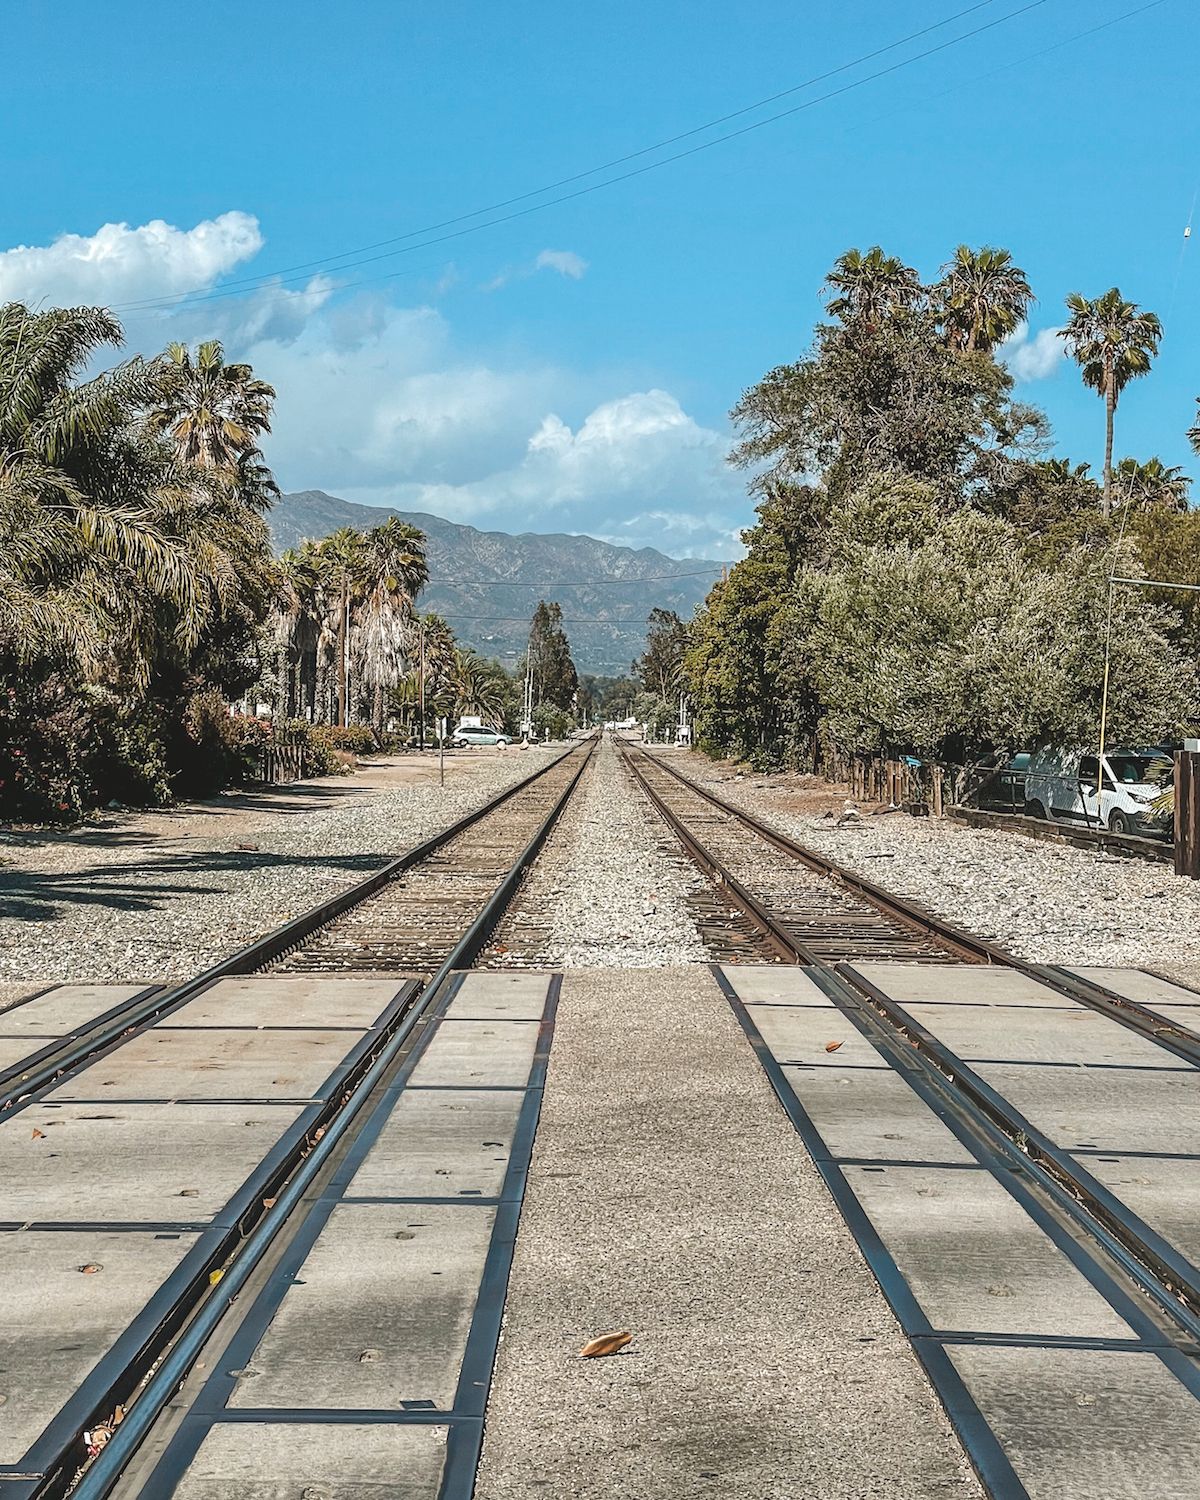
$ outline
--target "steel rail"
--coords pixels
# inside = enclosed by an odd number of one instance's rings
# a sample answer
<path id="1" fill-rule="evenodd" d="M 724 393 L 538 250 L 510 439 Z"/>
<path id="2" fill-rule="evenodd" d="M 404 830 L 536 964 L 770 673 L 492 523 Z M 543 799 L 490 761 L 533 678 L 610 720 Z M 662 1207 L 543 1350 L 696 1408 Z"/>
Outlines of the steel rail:
<path id="1" fill-rule="evenodd" d="M 841 885 L 890 918 L 930 938 L 968 961 L 1012 969 L 1115 1021 L 1193 1065 L 1200 1066 L 1200 1034 L 1151 1008 L 1056 966 L 1034 963 L 931 913 L 779 832 L 749 813 L 717 796 L 659 757 L 642 752 L 648 760 L 705 801 L 735 819 L 787 855 Z M 635 755 L 622 745 L 627 764 L 632 765 Z M 672 814 L 667 817 L 672 828 L 681 821 Z M 707 851 L 705 859 L 719 865 Z"/>
<path id="2" fill-rule="evenodd" d="M 90 1060 L 123 1035 L 181 1006 L 223 978 L 250 974 L 281 957 L 352 908 L 359 905 L 403 873 L 423 861 L 559 765 L 581 747 L 574 746 L 445 829 L 383 865 L 362 880 L 243 947 L 197 975 L 174 986 L 155 988 L 98 1017 L 94 1023 L 0 1072 L 0 1114 L 57 1079 L 61 1074 Z"/>
<path id="3" fill-rule="evenodd" d="M 849 1007 L 908 1043 L 906 1051 L 992 1139 L 1019 1150 L 1030 1171 L 1057 1204 L 1187 1336 L 1193 1350 L 1200 1341 L 1200 1271 L 1069 1156 L 1024 1118 L 961 1060 L 849 963 L 832 966 L 813 964 L 817 980 L 836 1002 Z M 766 906 L 741 888 L 745 914 L 769 933 L 777 927 Z M 686 834 L 685 847 L 698 849 L 701 864 L 719 871 L 726 882 L 733 879 L 692 834 Z M 785 851 L 795 850 L 840 872 L 840 868 L 778 834 L 769 840 Z M 739 809 L 702 792 L 706 799 L 758 831 L 762 825 Z M 652 794 L 654 805 L 665 812 L 669 826 L 683 837 L 681 819 Z M 1018 962 L 1013 965 L 1045 983 L 1041 967 Z M 1009 962 L 1002 950 L 981 941 L 999 964 Z M 888 912 L 904 903 L 885 892 Z M 672 768 L 666 768 L 690 789 L 702 791 Z M 1120 1014 L 1113 1015 L 1135 1031 L 1142 1029 Z M 635 758 L 627 753 L 627 764 L 636 771 Z M 638 782 L 649 790 L 644 777 L 637 773 Z"/>
<path id="4" fill-rule="evenodd" d="M 177 1303 L 159 1348 L 146 1350 L 135 1369 L 123 1372 L 74 1435 L 60 1459 L 28 1493 L 29 1500 L 57 1500 L 69 1490 L 72 1500 L 98 1500 L 110 1494 L 125 1468 L 192 1367 L 233 1302 L 301 1204 L 314 1180 L 356 1127 L 361 1127 L 404 1059 L 407 1042 L 425 1018 L 453 971 L 472 966 L 571 798 L 596 748 L 592 739 L 581 756 L 579 765 L 532 836 L 454 948 L 369 1057 L 354 1087 L 340 1094 L 340 1107 L 309 1152 L 300 1155 L 271 1205 L 250 1227 L 214 1285 L 210 1278 L 192 1287 L 192 1300 L 186 1308 Z M 83 1432 L 111 1414 L 119 1404 L 127 1406 L 123 1420 L 77 1482 L 71 1483 L 84 1459 Z M 511 790 L 517 791 L 580 751 L 575 747 Z M 489 812 L 508 799 L 506 794 L 487 806 Z M 473 814 L 464 826 L 480 820 Z"/>

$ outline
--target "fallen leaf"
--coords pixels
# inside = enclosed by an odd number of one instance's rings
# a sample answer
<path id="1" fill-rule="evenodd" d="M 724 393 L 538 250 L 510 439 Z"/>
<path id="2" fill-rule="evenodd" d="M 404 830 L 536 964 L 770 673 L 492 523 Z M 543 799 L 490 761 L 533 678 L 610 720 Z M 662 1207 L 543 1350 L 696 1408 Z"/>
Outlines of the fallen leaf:
<path id="1" fill-rule="evenodd" d="M 41 1130 L 35 1127 L 32 1131 L 32 1139 L 36 1140 L 45 1138 L 45 1133 Z"/>
<path id="2" fill-rule="evenodd" d="M 218 1269 L 210 1273 L 209 1280 L 210 1286 L 216 1286 L 224 1276 L 224 1269 Z"/>
<path id="3" fill-rule="evenodd" d="M 617 1331 L 603 1334 L 591 1339 L 580 1351 L 580 1357 L 590 1358 L 615 1354 L 631 1342 L 632 1335 L 631 1331 Z"/>
<path id="4" fill-rule="evenodd" d="M 102 1270 L 102 1265 L 98 1263 L 87 1263 L 76 1268 L 83 1274 L 88 1275 L 96 1274 Z"/>
<path id="5" fill-rule="evenodd" d="M 828 1053 L 834 1052 L 843 1046 L 843 1042 L 839 1040 L 826 1042 L 824 1050 Z"/>
<path id="6" fill-rule="evenodd" d="M 262 1199 L 264 1209 L 270 1210 L 277 1201 L 276 1196 Z"/>

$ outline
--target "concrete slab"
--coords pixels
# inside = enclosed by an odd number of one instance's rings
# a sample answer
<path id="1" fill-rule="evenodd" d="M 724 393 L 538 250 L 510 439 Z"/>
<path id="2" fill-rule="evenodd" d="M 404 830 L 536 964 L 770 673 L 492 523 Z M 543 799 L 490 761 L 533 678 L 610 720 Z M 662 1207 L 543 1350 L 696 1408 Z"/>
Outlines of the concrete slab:
<path id="1" fill-rule="evenodd" d="M 446 1014 L 456 1020 L 480 1019 L 540 1020 L 544 1010 L 549 984 L 549 977 L 542 973 L 475 972 L 466 975 Z"/>
<path id="2" fill-rule="evenodd" d="M 1065 1149 L 1096 1147 L 1115 1154 L 1125 1151 L 1149 1151 L 1200 1155 L 1200 1111 L 1196 1108 L 1198 1081 L 1194 1071 L 1095 1069 L 1046 1065 L 1034 1067 L 982 1062 L 974 1070 L 1040 1130 Z"/>
<path id="3" fill-rule="evenodd" d="M 1016 971 L 982 964 L 911 964 L 889 963 L 855 963 L 855 970 L 907 1008 L 911 1002 L 1048 1007 L 1077 1009 L 1076 1004 L 1048 987 Z"/>
<path id="4" fill-rule="evenodd" d="M 566 972 L 531 1175 L 522 1216 L 476 1491 L 477 1500 L 528 1500 L 532 1494 L 586 1500 L 754 1500 L 977 1497 L 980 1491 L 916 1362 L 803 1145 L 785 1116 L 712 975 L 694 968 Z M 633 1344 L 615 1359 L 579 1360 L 580 1345 L 600 1331 L 631 1329 Z"/>
<path id="5" fill-rule="evenodd" d="M 969 1162 L 975 1159 L 900 1076 L 882 1065 L 875 1069 L 784 1069 L 786 1078 L 833 1156 L 947 1162 Z"/>
<path id="6" fill-rule="evenodd" d="M 503 1188 L 514 1133 L 524 1097 L 519 1091 L 472 1092 L 451 1090 L 418 1090 L 405 1093 L 350 1184 L 348 1196 L 415 1197 L 498 1196 Z"/>
<path id="7" fill-rule="evenodd" d="M 1117 1338 L 1134 1338 L 1134 1334 L 990 1173 L 932 1167 L 846 1167 L 846 1178 L 909 1283 L 935 1329 L 998 1333 Z"/>
<path id="8" fill-rule="evenodd" d="M 1144 1157 L 1106 1158 L 1088 1155 L 1081 1158 L 1082 1165 L 1139 1216 L 1195 1264 L 1200 1266 L 1200 1160 Z"/>
<path id="9" fill-rule="evenodd" d="M 820 1067 L 855 1068 L 878 1068 L 882 1061 L 878 1050 L 833 1006 L 828 1009 L 755 1004 L 746 1007 L 771 1052 L 780 1062 Z"/>
<path id="10" fill-rule="evenodd" d="M 991 1060 L 1069 1063 L 1088 1066 L 1101 1064 L 1148 1068 L 1189 1068 L 1186 1062 L 1113 1020 L 1080 1006 L 1070 1010 L 1002 1007 L 971 1005 L 912 1003 L 904 1009 L 965 1061 Z"/>
<path id="11" fill-rule="evenodd" d="M 403 1400 L 433 1401 L 440 1410 L 451 1409 L 494 1220 L 494 1209 L 464 1202 L 446 1205 L 339 1204 L 301 1268 L 235 1390 L 231 1406 L 256 1408 L 397 1409 Z"/>
<path id="12" fill-rule="evenodd" d="M 167 1018 L 166 1024 L 172 1027 L 301 1027 L 369 1029 L 401 988 L 403 979 L 374 980 L 335 975 L 306 975 L 272 974 L 224 979 Z"/>
<path id="13" fill-rule="evenodd" d="M 0 1393 L 5 1397 L 0 1424 L 0 1464 L 16 1465 L 47 1425 L 196 1241 L 193 1234 L 163 1236 L 150 1232 L 93 1231 L 0 1232 Z M 95 1265 L 101 1269 L 86 1275 L 80 1267 Z"/>
<path id="14" fill-rule="evenodd" d="M 527 1083 L 537 1045 L 540 1024 L 535 1021 L 447 1020 L 442 1023 L 411 1075 L 412 1086 L 450 1086 L 470 1089 L 481 1086 L 523 1088 Z"/>
<path id="15" fill-rule="evenodd" d="M 829 998 L 802 968 L 791 966 L 726 965 L 722 971 L 745 1003 L 762 1005 L 777 1004 L 815 1006 L 830 1010 L 836 1009 Z"/>
<path id="16" fill-rule="evenodd" d="M 1094 981 L 1114 992 L 1132 1000 L 1158 1010 L 1165 1005 L 1180 1006 L 1200 1010 L 1200 994 L 1181 985 L 1138 969 L 1097 966 L 1071 967 L 1070 972 Z"/>
<path id="17" fill-rule="evenodd" d="M 145 1099 L 312 1098 L 354 1043 L 345 1030 L 295 1030 L 193 1029 L 160 1024 L 136 1036 L 72 1077 L 46 1096 L 52 1100 Z"/>
<path id="18" fill-rule="evenodd" d="M 0 1127 L 0 1216 L 7 1220 L 44 1223 L 92 1221 L 127 1222 L 194 1222 L 208 1219 L 224 1205 L 303 1110 L 303 1105 L 240 1106 L 215 1104 L 183 1105 L 115 1103 L 109 1106 L 39 1102 Z"/>
<path id="19" fill-rule="evenodd" d="M 272 1424 L 255 1422 L 219 1425 L 208 1432 L 186 1473 L 173 1492 L 174 1500 L 370 1500 L 437 1500 L 444 1465 L 447 1430 L 444 1426 L 408 1426 L 369 1424 Z"/>
<path id="20" fill-rule="evenodd" d="M 1195 1500 L 1200 1459 L 1200 1406 L 1153 1355 L 1102 1351 L 973 1346 L 950 1348 L 950 1355 L 1003 1444 L 1032 1500 Z"/>
<path id="21" fill-rule="evenodd" d="M 44 994 L 25 1000 L 0 1014 L 0 1037 L 19 1037 L 47 1041 L 74 1034 L 110 1009 L 142 992 L 147 985 L 58 985 Z M 27 1050 L 37 1050 L 36 1044 Z"/>

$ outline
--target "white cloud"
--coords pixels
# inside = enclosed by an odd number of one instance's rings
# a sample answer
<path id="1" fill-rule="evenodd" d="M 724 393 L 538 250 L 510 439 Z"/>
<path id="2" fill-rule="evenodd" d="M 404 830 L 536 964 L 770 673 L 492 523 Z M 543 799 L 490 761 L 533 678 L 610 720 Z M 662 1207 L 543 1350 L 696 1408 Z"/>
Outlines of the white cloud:
<path id="1" fill-rule="evenodd" d="M 1031 338 L 1028 324 L 1023 321 L 999 349 L 1000 358 L 1008 367 L 1016 380 L 1026 382 L 1047 378 L 1055 372 L 1067 352 L 1059 328 L 1053 327 L 1041 330 Z"/>
<path id="2" fill-rule="evenodd" d="M 531 261 L 514 266 L 506 267 L 482 285 L 481 290 L 488 292 L 496 291 L 513 282 L 530 278 L 542 270 L 553 270 L 565 278 L 581 281 L 590 263 L 573 251 L 545 248 Z"/>
<path id="3" fill-rule="evenodd" d="M 534 262 L 535 270 L 550 269 L 557 271 L 560 275 L 576 280 L 581 279 L 588 267 L 588 262 L 574 252 L 550 249 L 542 249 Z"/>
<path id="4" fill-rule="evenodd" d="M 239 211 L 231 211 L 184 230 L 157 219 L 133 229 L 126 223 L 108 223 L 91 235 L 63 234 L 46 246 L 19 246 L 0 253 L 0 301 L 19 300 L 35 305 L 120 304 L 209 288 L 216 278 L 257 254 L 264 244 L 256 217 Z"/>

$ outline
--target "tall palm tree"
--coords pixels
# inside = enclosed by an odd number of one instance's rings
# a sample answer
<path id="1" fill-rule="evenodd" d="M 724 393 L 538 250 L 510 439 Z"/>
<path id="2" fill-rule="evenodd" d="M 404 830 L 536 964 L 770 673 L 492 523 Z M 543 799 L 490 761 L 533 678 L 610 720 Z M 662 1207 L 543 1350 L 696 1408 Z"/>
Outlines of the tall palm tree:
<path id="1" fill-rule="evenodd" d="M 1112 454 L 1114 415 L 1121 392 L 1130 380 L 1148 373 L 1162 337 L 1161 322 L 1154 313 L 1141 311 L 1136 304 L 1124 300 L 1115 286 L 1093 301 L 1073 292 L 1065 299 L 1071 315 L 1066 327 L 1059 331 L 1070 353 L 1080 367 L 1084 384 L 1100 393 L 1106 404 L 1106 437 L 1103 476 L 1103 508 L 1106 515 L 1112 512 Z"/>
<path id="2" fill-rule="evenodd" d="M 458 648 L 455 653 L 452 674 L 457 713 L 478 715 L 497 727 L 503 716 L 503 697 L 495 664 L 485 660 L 470 648 Z"/>
<path id="3" fill-rule="evenodd" d="M 356 643 L 363 681 L 373 691 L 372 719 L 377 735 L 383 730 L 385 690 L 395 686 L 403 675 L 413 635 L 413 614 L 416 597 L 429 579 L 424 546 L 425 536 L 417 527 L 392 517 L 366 534 L 363 544 L 362 596 L 357 613 Z"/>
<path id="4" fill-rule="evenodd" d="M 989 352 L 1010 335 L 1026 317 L 1033 297 L 1025 272 L 1014 264 L 1009 251 L 985 246 L 975 252 L 966 245 L 959 245 L 952 260 L 942 268 L 942 278 L 935 289 L 949 347 L 962 352 Z"/>
<path id="5" fill-rule="evenodd" d="M 365 589 L 368 566 L 363 534 L 352 527 L 343 527 L 322 540 L 316 547 L 320 576 L 328 591 L 331 604 L 336 613 L 334 632 L 338 696 L 337 701 L 337 723 L 342 726 L 347 725 L 348 683 L 348 652 L 352 603 Z"/>
<path id="6" fill-rule="evenodd" d="M 828 303 L 829 312 L 847 324 L 857 323 L 872 329 L 897 312 L 918 306 L 925 300 L 926 294 L 916 271 L 895 257 L 885 256 L 880 246 L 875 245 L 864 255 L 854 247 L 839 257 L 826 279 L 825 288 L 828 293 L 836 293 Z"/>
<path id="7" fill-rule="evenodd" d="M 186 344 L 175 342 L 168 346 L 165 358 L 167 381 L 163 400 L 149 416 L 152 429 L 170 434 L 182 459 L 199 466 L 235 474 L 240 461 L 257 449 L 258 436 L 270 431 L 271 408 L 276 393 L 271 385 L 255 376 L 250 364 L 226 363 L 221 341 L 209 340 L 198 344 L 194 360 Z"/>
<path id="8" fill-rule="evenodd" d="M 1152 457 L 1143 464 L 1132 458 L 1124 458 L 1115 469 L 1116 490 L 1119 502 L 1140 510 L 1159 509 L 1184 513 L 1188 508 L 1189 477 L 1183 473 L 1181 466 L 1167 466 L 1157 457 Z"/>

